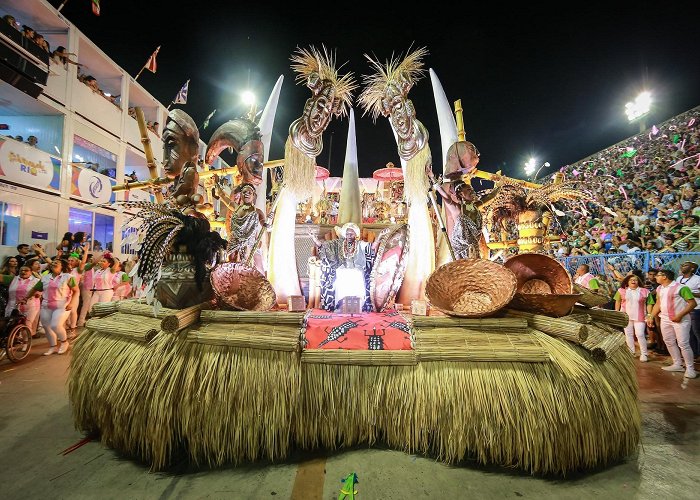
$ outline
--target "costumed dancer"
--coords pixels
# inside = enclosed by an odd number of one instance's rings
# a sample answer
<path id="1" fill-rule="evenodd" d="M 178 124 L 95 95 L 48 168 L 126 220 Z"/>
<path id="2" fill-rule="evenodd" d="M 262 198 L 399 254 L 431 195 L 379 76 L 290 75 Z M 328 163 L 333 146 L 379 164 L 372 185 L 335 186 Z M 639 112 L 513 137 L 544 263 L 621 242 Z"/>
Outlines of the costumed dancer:
<path id="1" fill-rule="evenodd" d="M 39 314 L 40 308 L 40 300 L 38 296 L 28 297 L 29 292 L 40 279 L 34 276 L 28 266 L 25 265 L 20 267 L 18 275 L 0 275 L 0 282 L 8 287 L 8 302 L 5 311 L 5 317 L 9 317 L 16 307 L 26 318 L 26 324 L 30 329 L 33 337 L 36 333 L 36 319 Z"/>
<path id="2" fill-rule="evenodd" d="M 697 303 L 691 289 L 674 281 L 675 274 L 672 270 L 663 269 L 658 271 L 656 279 L 660 286 L 656 290 L 658 300 L 654 306 L 651 315 L 646 317 L 647 325 L 652 324 L 657 315 L 660 319 L 660 328 L 664 341 L 674 363 L 661 369 L 673 372 L 685 372 L 685 378 L 697 378 L 697 373 L 694 368 L 694 359 L 692 350 L 690 346 L 690 335 L 691 323 L 690 312 L 696 307 Z"/>
<path id="3" fill-rule="evenodd" d="M 428 190 L 429 186 L 426 170 L 432 166 L 431 154 L 428 142 L 429 137 L 427 129 L 417 119 L 412 101 L 407 98 L 409 91 L 424 73 L 422 58 L 428 54 L 427 48 L 420 48 L 410 53 L 402 60 L 393 58 L 384 64 L 365 54 L 375 74 L 363 76 L 364 88 L 359 99 L 364 109 L 364 114 L 370 113 L 374 121 L 380 114 L 389 118 L 395 137 L 404 172 L 404 192 L 408 207 L 408 221 L 412 241 L 407 259 L 405 276 L 397 297 L 397 302 L 410 304 L 413 299 L 424 299 L 426 282 L 435 267 L 435 247 L 432 222 L 428 210 Z"/>
<path id="4" fill-rule="evenodd" d="M 223 195 L 220 199 L 229 210 L 228 239 L 227 252 L 229 261 L 246 263 L 258 240 L 258 236 L 263 228 L 267 227 L 265 214 L 256 205 L 257 196 L 255 186 L 249 183 L 243 183 L 235 188 L 234 193 L 240 194 L 240 204 L 234 204 Z M 261 249 L 259 245 L 254 254 L 253 260 L 254 267 L 264 274 Z"/>
<path id="5" fill-rule="evenodd" d="M 92 295 L 93 282 L 94 278 L 94 269 L 99 261 L 96 255 L 88 254 L 86 259 L 89 260 L 83 267 L 82 277 L 79 283 L 80 297 L 80 310 L 76 327 L 84 327 L 90 308 L 90 303 Z"/>
<path id="6" fill-rule="evenodd" d="M 110 301 L 118 301 L 129 297 L 131 293 L 132 289 L 131 281 L 128 275 L 123 269 L 123 265 L 119 259 L 114 258 L 114 265 L 112 269 L 113 273 L 113 279 L 112 283 L 113 289 L 113 295 Z"/>
<path id="7" fill-rule="evenodd" d="M 93 269 L 92 287 L 90 299 L 88 307 L 88 311 L 92 310 L 93 304 L 99 303 L 110 302 L 114 294 L 113 284 L 114 274 L 112 270 L 115 263 L 114 259 L 109 253 L 105 252 L 100 260 Z"/>
<path id="8" fill-rule="evenodd" d="M 620 287 L 614 295 L 615 305 L 615 310 L 626 312 L 629 317 L 629 323 L 624 329 L 627 345 L 631 353 L 635 355 L 635 335 L 640 348 L 640 362 L 648 362 L 648 349 L 646 337 L 646 325 L 645 320 L 647 316 L 651 314 L 655 302 L 653 297 L 646 288 L 639 286 L 640 280 L 636 275 L 629 275 L 624 278 Z"/>
<path id="9" fill-rule="evenodd" d="M 40 312 L 41 322 L 49 342 L 49 349 L 43 355 L 50 355 L 56 353 L 61 354 L 66 353 L 69 347 L 65 325 L 66 321 L 70 314 L 70 310 L 77 307 L 79 298 L 79 289 L 75 280 L 69 272 L 67 261 L 55 259 L 50 266 L 50 272 L 43 275 L 40 281 L 36 283 L 27 295 L 28 300 L 40 292 L 43 292 Z M 57 339 L 60 345 L 57 350 Z"/>
<path id="10" fill-rule="evenodd" d="M 82 243 L 80 247 L 83 252 L 71 252 L 67 260 L 69 269 L 69 272 L 74 278 L 79 287 L 81 283 L 88 255 L 88 254 Z M 78 307 L 76 307 L 71 309 L 70 315 L 68 321 L 68 328 L 70 332 L 69 336 L 74 336 L 78 323 L 78 318 L 79 314 Z"/>
<path id="11" fill-rule="evenodd" d="M 268 279 L 274 288 L 279 303 L 286 303 L 289 296 L 301 294 L 295 256 L 293 250 L 297 203 L 305 200 L 312 195 L 315 182 L 316 157 L 323 149 L 322 135 L 333 116 L 341 117 L 347 114 L 347 107 L 352 104 L 352 91 L 357 87 L 350 72 L 340 78 L 335 66 L 335 57 L 324 48 L 322 53 L 312 46 L 309 50 L 300 48 L 292 58 L 292 68 L 297 74 L 296 83 L 304 82 L 312 93 L 312 97 L 307 100 L 301 117 L 291 124 L 285 148 L 284 178 L 273 222 L 269 247 Z"/>

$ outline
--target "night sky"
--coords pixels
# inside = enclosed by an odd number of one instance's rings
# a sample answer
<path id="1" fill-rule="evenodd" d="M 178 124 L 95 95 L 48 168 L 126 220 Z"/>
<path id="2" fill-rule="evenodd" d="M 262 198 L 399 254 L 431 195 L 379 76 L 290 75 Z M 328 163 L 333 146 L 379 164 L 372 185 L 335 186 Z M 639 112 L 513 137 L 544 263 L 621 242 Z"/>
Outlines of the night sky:
<path id="1" fill-rule="evenodd" d="M 282 159 L 289 124 L 299 117 L 311 91 L 295 82 L 289 59 L 297 47 L 325 46 L 335 51 L 341 75 L 352 70 L 358 82 L 371 70 L 363 55 L 369 52 L 383 61 L 395 54 L 405 54 L 409 48 L 426 47 L 430 54 L 424 59 L 426 73 L 409 94 L 420 120 L 429 130 L 435 172 L 441 170 L 441 149 L 437 119 L 428 69 L 435 70 L 451 103 L 461 98 L 467 137 L 481 151 L 480 169 L 524 178 L 523 166 L 530 157 L 552 164 L 540 176 L 584 158 L 639 132 L 639 123 L 628 123 L 623 106 L 643 90 L 651 90 L 654 100 L 647 127 L 700 105 L 700 55 L 697 23 L 700 18 L 700 2 L 656 3 L 650 8 L 642 2 L 594 2 L 556 5 L 552 8 L 529 6 L 507 11 L 500 2 L 462 3 L 452 10 L 427 4 L 419 9 L 382 9 L 377 2 L 367 11 L 352 3 L 337 4 L 358 9 L 334 14 L 326 3 L 314 3 L 315 9 L 279 10 L 270 3 L 191 2 L 187 8 L 171 2 L 101 0 L 101 16 L 92 15 L 89 0 L 69 0 L 61 12 L 120 66 L 135 76 L 157 46 L 161 46 L 156 74 L 144 71 L 137 81 L 165 105 L 173 99 L 184 82 L 190 78 L 188 103 L 181 106 L 199 125 L 214 108 L 218 111 L 201 137 L 206 143 L 216 127 L 247 112 L 238 95 L 248 87 L 258 94 L 261 109 L 278 77 L 284 76 L 269 158 Z M 369 176 L 388 162 L 400 164 L 388 118 L 379 117 L 376 123 L 357 106 L 355 112 L 360 176 Z M 324 148 L 316 162 L 330 169 L 332 175 L 341 176 L 349 121 L 334 119 L 324 135 Z"/>

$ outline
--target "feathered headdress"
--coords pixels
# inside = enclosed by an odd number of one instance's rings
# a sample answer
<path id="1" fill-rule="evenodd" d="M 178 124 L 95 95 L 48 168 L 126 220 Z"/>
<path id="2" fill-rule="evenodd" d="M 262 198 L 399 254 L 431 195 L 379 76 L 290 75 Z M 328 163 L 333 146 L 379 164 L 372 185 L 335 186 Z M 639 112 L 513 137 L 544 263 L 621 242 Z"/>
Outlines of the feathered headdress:
<path id="1" fill-rule="evenodd" d="M 184 245 L 188 254 L 192 256 L 195 269 L 195 280 L 200 291 L 206 275 L 206 264 L 212 261 L 218 250 L 226 247 L 226 241 L 217 232 L 211 231 L 208 219 L 186 215 L 177 210 L 162 204 L 146 202 L 118 202 L 125 208 L 138 209 L 137 213 L 125 222 L 125 227 L 139 219 L 143 222 L 138 227 L 138 238 L 141 242 L 138 252 L 139 261 L 130 274 L 136 274 L 149 289 L 154 289 L 159 279 L 163 262 L 174 246 Z"/>
<path id="2" fill-rule="evenodd" d="M 364 53 L 370 64 L 376 71 L 372 74 L 363 76 L 364 88 L 359 98 L 359 103 L 364 108 L 363 116 L 369 113 L 375 122 L 379 115 L 389 116 L 390 103 L 386 101 L 387 91 L 392 88 L 399 92 L 405 97 L 411 88 L 424 74 L 422 58 L 428 55 L 428 49 L 423 47 L 409 53 L 403 60 L 400 55 L 396 57 L 392 54 L 392 58 L 383 64 L 378 60 Z"/>
<path id="3" fill-rule="evenodd" d="M 308 49 L 297 48 L 297 52 L 290 58 L 292 62 L 291 69 L 297 73 L 295 80 L 297 84 L 313 84 L 327 81 L 334 89 L 335 93 L 333 109 L 336 116 L 346 116 L 348 107 L 352 106 L 352 91 L 358 87 L 351 72 L 339 77 L 336 66 L 335 54 L 329 52 L 326 47 L 322 45 L 322 52 L 312 46 Z"/>

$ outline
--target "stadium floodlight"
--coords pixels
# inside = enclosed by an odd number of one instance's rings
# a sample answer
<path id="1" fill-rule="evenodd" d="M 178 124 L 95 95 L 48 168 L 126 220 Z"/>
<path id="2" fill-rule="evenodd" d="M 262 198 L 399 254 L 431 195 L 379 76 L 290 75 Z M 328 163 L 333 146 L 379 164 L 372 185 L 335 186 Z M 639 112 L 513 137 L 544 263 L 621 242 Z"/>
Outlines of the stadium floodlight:
<path id="1" fill-rule="evenodd" d="M 249 90 L 245 90 L 241 95 L 242 100 L 245 105 L 249 108 L 248 114 L 248 118 L 254 122 L 257 111 L 256 106 L 256 97 L 254 93 Z"/>
<path id="2" fill-rule="evenodd" d="M 536 167 L 536 161 L 534 158 L 530 158 L 526 164 L 525 165 L 524 170 L 525 174 L 529 176 L 530 175 L 535 171 Z"/>
<path id="3" fill-rule="evenodd" d="M 650 110 L 651 103 L 652 101 L 650 92 L 643 92 L 638 95 L 634 101 L 626 103 L 625 110 L 629 122 L 632 122 L 645 116 Z"/>

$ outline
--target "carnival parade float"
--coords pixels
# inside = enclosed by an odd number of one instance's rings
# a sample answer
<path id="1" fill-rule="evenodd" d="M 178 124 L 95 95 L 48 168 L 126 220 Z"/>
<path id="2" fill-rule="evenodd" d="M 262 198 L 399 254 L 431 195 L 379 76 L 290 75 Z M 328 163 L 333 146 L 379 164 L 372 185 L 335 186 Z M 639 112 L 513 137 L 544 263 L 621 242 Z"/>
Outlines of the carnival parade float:
<path id="1" fill-rule="evenodd" d="M 183 459 L 206 468 L 261 460 L 282 461 L 295 449 L 332 449 L 380 443 L 408 453 L 424 454 L 454 465 L 468 458 L 482 464 L 517 468 L 538 475 L 562 475 L 609 465 L 634 454 L 641 438 L 635 369 L 621 329 L 628 323 L 627 314 L 598 308 L 590 294 L 575 290 L 571 276 L 560 263 L 540 252 L 547 243 L 545 229 L 557 202 L 591 201 L 585 190 L 559 178 L 540 186 L 477 171 L 478 150 L 464 138 L 460 111 L 456 121 L 434 72 L 430 71 L 438 110 L 454 128 L 441 132 L 445 154 L 441 176 L 434 178 L 426 128 L 416 118 L 408 93 L 421 77 L 425 48 L 382 63 L 368 56 L 372 74 L 364 77 L 360 103 L 373 118 L 388 117 L 395 135 L 402 168 L 387 166 L 388 189 L 374 191 L 374 200 L 360 195 L 351 93 L 358 87 L 352 75 L 339 76 L 332 53 L 314 48 L 299 50 L 292 58 L 294 71 L 312 93 L 301 117 L 290 126 L 281 179 L 268 206 L 259 198 L 269 162 L 265 157 L 274 111 L 267 107 L 258 123 L 252 115 L 223 124 L 208 143 L 206 164 L 228 146 L 236 151 L 238 183 L 228 195 L 230 208 L 224 239 L 207 217 L 206 201 L 197 191 L 198 179 L 213 177 L 196 159 L 197 128 L 184 112 L 171 112 L 166 128 L 165 179 L 152 179 L 151 186 L 171 184 L 163 203 L 130 204 L 137 212 L 129 223 L 138 228 L 139 266 L 133 271 L 141 298 L 96 305 L 73 350 L 68 381 L 75 425 L 120 452 L 162 470 Z M 338 212 L 325 234 L 297 219 L 322 174 L 316 166 L 323 131 L 332 117 L 349 117 L 348 145 Z M 514 243 L 486 241 L 488 225 L 502 227 L 508 221 L 519 226 L 521 252 L 500 261 L 490 252 Z M 301 276 L 294 256 L 295 236 L 301 229 L 311 250 L 307 276 Z M 468 184 L 475 175 L 494 179 L 497 185 L 489 195 L 478 196 Z M 371 207 L 379 207 L 385 225 L 365 224 Z M 401 181 L 402 213 L 393 206 L 396 181 Z M 302 214 L 320 218 L 329 204 Z M 279 84 L 267 104 L 276 106 Z"/>

